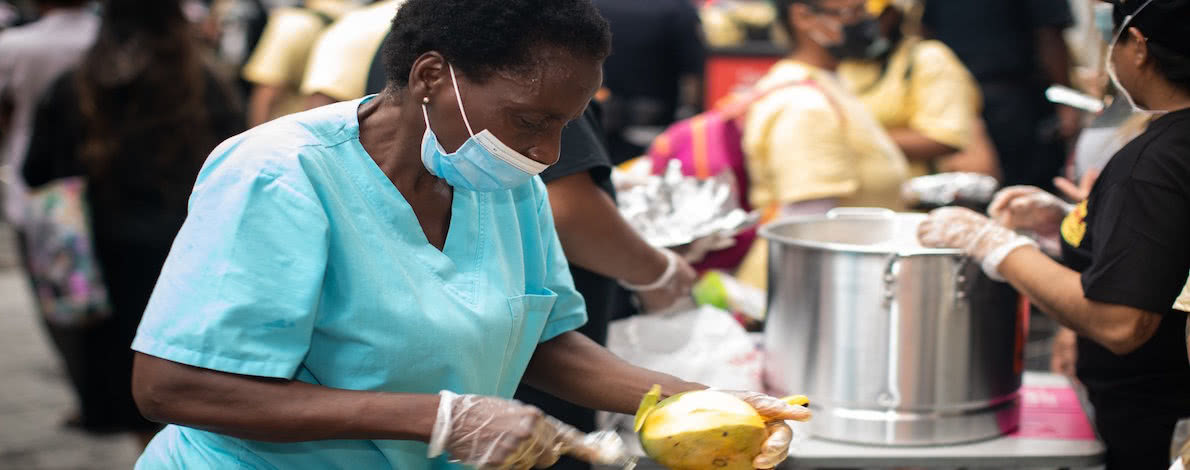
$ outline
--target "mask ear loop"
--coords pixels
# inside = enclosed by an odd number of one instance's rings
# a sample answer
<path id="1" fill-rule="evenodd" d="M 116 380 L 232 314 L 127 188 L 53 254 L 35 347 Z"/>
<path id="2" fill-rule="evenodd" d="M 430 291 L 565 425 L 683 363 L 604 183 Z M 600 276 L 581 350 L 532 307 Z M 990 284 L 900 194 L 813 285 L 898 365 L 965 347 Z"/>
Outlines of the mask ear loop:
<path id="1" fill-rule="evenodd" d="M 453 66 L 448 64 L 457 101 L 462 117 L 470 135 L 474 137 L 475 135 L 470 124 L 464 108 L 459 89 L 453 68 Z"/>
<path id="2" fill-rule="evenodd" d="M 428 111 L 427 106 L 429 102 L 429 96 L 424 97 L 422 102 L 421 107 L 423 111 L 423 117 L 425 121 L 427 131 L 431 130 L 430 129 L 430 123 L 428 117 Z"/>
<path id="3" fill-rule="evenodd" d="M 1113 45 L 1119 42 L 1125 32 L 1135 18 L 1141 12 L 1155 0 L 1147 0 L 1144 4 L 1131 14 L 1125 16 L 1121 22 L 1119 29 L 1116 33 L 1112 43 Z"/>

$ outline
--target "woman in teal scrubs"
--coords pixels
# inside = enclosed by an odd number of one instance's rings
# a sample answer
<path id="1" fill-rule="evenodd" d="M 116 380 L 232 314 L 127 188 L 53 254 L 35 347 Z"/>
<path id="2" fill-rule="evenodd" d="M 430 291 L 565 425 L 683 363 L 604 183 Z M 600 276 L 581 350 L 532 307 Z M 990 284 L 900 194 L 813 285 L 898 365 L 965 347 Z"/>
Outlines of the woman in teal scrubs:
<path id="1" fill-rule="evenodd" d="M 610 40 L 607 25 L 587 0 L 409 0 L 394 20 L 394 31 L 385 45 L 389 85 L 381 94 L 276 120 L 227 141 L 215 149 L 197 179 L 187 220 L 177 237 L 135 340 L 134 396 L 146 417 L 169 425 L 149 445 L 136 468 L 396 468 L 404 470 L 447 468 L 459 463 L 483 469 L 521 469 L 550 466 L 564 448 L 563 427 L 534 408 L 509 400 L 521 382 L 587 407 L 632 414 L 640 397 L 656 382 L 668 394 L 704 387 L 627 364 L 573 330 L 586 322 L 584 301 L 576 292 L 556 235 L 544 185 L 535 175 L 558 159 L 562 127 L 580 114 L 598 87 Z M 808 412 L 761 394 L 739 394 L 772 422 L 769 446 L 755 461 L 762 468 L 772 467 L 787 454 L 789 432 L 782 419 L 808 419 Z"/>

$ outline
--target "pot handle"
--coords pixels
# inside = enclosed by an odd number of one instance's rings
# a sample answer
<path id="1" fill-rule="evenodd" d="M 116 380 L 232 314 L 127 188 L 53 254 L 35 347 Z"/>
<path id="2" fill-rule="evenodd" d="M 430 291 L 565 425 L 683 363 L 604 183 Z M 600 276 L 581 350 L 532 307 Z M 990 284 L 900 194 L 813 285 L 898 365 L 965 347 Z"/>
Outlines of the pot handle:
<path id="1" fill-rule="evenodd" d="M 888 260 L 883 275 L 883 306 L 889 322 L 888 349 L 888 361 L 884 386 L 875 399 L 877 404 L 890 410 L 900 407 L 902 398 L 899 385 L 900 367 L 900 359 L 899 355 L 900 347 L 899 327 L 900 317 L 899 307 L 896 303 L 896 293 L 901 261 L 909 257 L 899 253 L 893 253 Z"/>
<path id="2" fill-rule="evenodd" d="M 858 218 L 871 218 L 890 219 L 895 218 L 896 212 L 883 208 L 859 207 L 840 207 L 829 210 L 826 214 L 827 219 Z"/>
<path id="3" fill-rule="evenodd" d="M 962 302 L 967 300 L 969 280 L 966 274 L 967 268 L 971 262 L 971 258 L 964 256 L 957 256 L 955 259 L 955 302 Z"/>

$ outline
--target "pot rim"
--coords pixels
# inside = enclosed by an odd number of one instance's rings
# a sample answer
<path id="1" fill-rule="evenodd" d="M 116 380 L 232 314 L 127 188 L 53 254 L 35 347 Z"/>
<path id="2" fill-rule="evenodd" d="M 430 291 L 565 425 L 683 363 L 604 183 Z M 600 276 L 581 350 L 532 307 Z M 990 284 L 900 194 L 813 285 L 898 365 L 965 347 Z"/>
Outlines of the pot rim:
<path id="1" fill-rule="evenodd" d="M 832 242 L 825 242 L 797 239 L 774 233 L 775 227 L 791 225 L 822 222 L 834 220 L 858 220 L 885 221 L 891 218 L 911 218 L 925 220 L 927 214 L 905 213 L 895 213 L 888 211 L 891 215 L 856 215 L 844 217 L 833 217 L 829 215 L 812 215 L 784 217 L 763 225 L 759 228 L 758 233 L 761 237 L 769 241 L 800 247 L 835 252 L 866 254 L 895 255 L 900 257 L 921 256 L 964 256 L 960 249 L 914 248 L 893 250 L 873 245 L 862 245 Z"/>

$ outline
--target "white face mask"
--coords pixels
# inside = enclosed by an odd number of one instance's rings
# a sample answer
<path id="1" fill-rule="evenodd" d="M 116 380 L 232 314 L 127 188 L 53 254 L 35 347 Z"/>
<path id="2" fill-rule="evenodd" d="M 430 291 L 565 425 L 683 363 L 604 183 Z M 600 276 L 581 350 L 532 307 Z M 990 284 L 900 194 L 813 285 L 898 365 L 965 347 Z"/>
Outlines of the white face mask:
<path id="1" fill-rule="evenodd" d="M 1105 61 L 1107 72 L 1113 85 L 1128 101 L 1132 108 L 1135 112 L 1153 114 L 1163 113 L 1163 111 L 1155 111 L 1146 109 L 1137 104 L 1131 93 L 1121 84 L 1116 71 L 1116 68 L 1112 60 L 1114 49 L 1120 40 L 1127 31 L 1128 27 L 1134 18 L 1150 4 L 1154 1 L 1148 0 L 1132 14 L 1125 17 L 1111 42 L 1108 47 Z"/>

